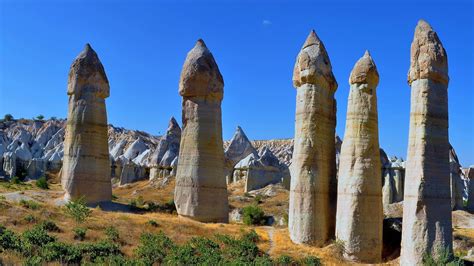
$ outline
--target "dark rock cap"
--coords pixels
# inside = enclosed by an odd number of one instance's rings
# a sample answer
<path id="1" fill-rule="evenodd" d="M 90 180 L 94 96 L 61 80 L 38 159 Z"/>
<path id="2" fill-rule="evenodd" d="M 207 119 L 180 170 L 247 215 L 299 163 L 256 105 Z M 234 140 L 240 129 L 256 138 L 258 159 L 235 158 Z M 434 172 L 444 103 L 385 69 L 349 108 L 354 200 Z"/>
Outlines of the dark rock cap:
<path id="1" fill-rule="evenodd" d="M 110 93 L 109 83 L 103 66 L 96 53 L 88 43 L 85 46 L 83 51 L 76 57 L 71 66 L 68 77 L 68 94 L 79 94 L 83 93 L 83 90 L 92 90 L 98 97 L 107 98 Z"/>

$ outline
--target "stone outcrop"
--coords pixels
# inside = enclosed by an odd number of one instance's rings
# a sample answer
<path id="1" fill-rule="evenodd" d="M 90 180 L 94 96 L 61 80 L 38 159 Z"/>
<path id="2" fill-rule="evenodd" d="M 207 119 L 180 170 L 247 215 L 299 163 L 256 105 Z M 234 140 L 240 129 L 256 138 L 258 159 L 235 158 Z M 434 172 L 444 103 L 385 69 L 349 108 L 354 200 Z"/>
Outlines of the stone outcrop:
<path id="1" fill-rule="evenodd" d="M 336 119 L 336 105 L 334 94 L 337 88 L 337 83 L 332 72 L 331 64 L 325 48 L 315 32 L 311 31 L 298 55 L 293 74 L 293 85 L 297 89 L 295 137 L 292 164 L 290 168 L 291 176 L 289 207 L 289 231 L 291 240 L 296 243 L 303 243 L 321 246 L 334 235 L 335 219 L 335 206 L 331 206 L 331 202 L 335 202 L 336 182 L 336 159 L 334 142 Z"/>
<path id="2" fill-rule="evenodd" d="M 179 152 L 180 143 L 181 137 L 181 129 L 173 116 L 170 120 L 166 133 L 161 139 L 155 151 L 151 157 L 149 164 L 151 165 L 150 175 L 150 179 L 161 178 L 171 175 L 176 172 L 175 165 L 173 165 L 173 161 L 177 159 Z"/>
<path id="3" fill-rule="evenodd" d="M 290 179 L 288 167 L 285 164 L 281 163 L 277 157 L 273 154 L 269 148 L 263 147 L 259 153 L 251 153 L 246 157 L 240 161 L 234 166 L 233 177 L 234 182 L 241 180 L 245 180 L 244 191 L 249 192 L 266 186 L 270 184 L 282 183 L 284 184 L 288 182 L 286 179 Z"/>
<path id="4" fill-rule="evenodd" d="M 467 189 L 467 203 L 466 210 L 472 213 L 474 213 L 474 166 L 471 166 L 471 167 L 463 169 L 463 172 L 468 182 Z"/>
<path id="5" fill-rule="evenodd" d="M 403 209 L 403 224 L 400 265 L 421 265 L 424 254 L 430 254 L 434 257 L 438 257 L 439 252 L 444 251 L 452 252 L 452 230 L 449 153 L 448 124 L 448 98 L 447 91 L 449 78 L 446 52 L 436 33 L 427 22 L 420 20 L 416 27 L 413 41 L 411 47 L 411 63 L 408 75 L 408 82 L 411 86 L 411 103 L 408 154 L 406 164 L 405 189 Z"/>
<path id="6" fill-rule="evenodd" d="M 464 175 L 460 164 L 458 158 L 454 149 L 450 145 L 449 154 L 450 173 L 451 199 L 451 206 L 452 210 L 464 210 L 464 202 L 463 202 L 465 194 L 467 199 L 467 194 L 465 180 L 463 179 Z"/>
<path id="7" fill-rule="evenodd" d="M 381 168 L 378 128 L 377 96 L 376 90 L 379 80 L 378 72 L 370 54 L 366 51 L 363 57 L 357 61 L 350 75 L 350 89 L 348 102 L 344 140 L 342 143 L 338 173 L 338 189 L 336 227 L 336 238 L 344 242 L 344 256 L 347 260 L 360 262 L 375 263 L 381 261 L 382 249 L 382 228 L 383 222 Z"/>
<path id="8" fill-rule="evenodd" d="M 87 44 L 85 48 L 74 61 L 69 72 L 67 93 L 69 97 L 68 117 L 64 145 L 64 154 L 61 183 L 65 191 L 65 200 L 83 198 L 86 203 L 94 203 L 111 200 L 112 190 L 110 175 L 110 167 L 107 130 L 107 118 L 105 100 L 109 95 L 109 84 L 103 67 L 95 51 Z"/>
<path id="9" fill-rule="evenodd" d="M 393 157 L 383 163 L 382 164 L 382 177 L 383 187 L 382 192 L 383 202 L 383 206 L 394 203 L 403 201 L 404 188 L 405 172 L 405 162 L 401 158 Z"/>
<path id="10" fill-rule="evenodd" d="M 181 73 L 179 88 L 179 93 L 183 98 L 182 104 L 183 124 L 174 198 L 178 214 L 196 220 L 204 222 L 227 222 L 229 211 L 227 189 L 224 171 L 224 156 L 222 135 L 221 104 L 223 97 L 224 82 L 214 58 L 202 40 L 199 40 L 194 47 L 188 54 Z"/>
<path id="11" fill-rule="evenodd" d="M 227 183 L 238 181 L 233 179 L 234 169 L 235 165 L 240 161 L 245 158 L 251 154 L 257 155 L 257 151 L 252 145 L 248 138 L 240 126 L 238 126 L 232 138 L 226 148 L 224 153 L 225 159 L 225 167 L 226 179 Z"/>

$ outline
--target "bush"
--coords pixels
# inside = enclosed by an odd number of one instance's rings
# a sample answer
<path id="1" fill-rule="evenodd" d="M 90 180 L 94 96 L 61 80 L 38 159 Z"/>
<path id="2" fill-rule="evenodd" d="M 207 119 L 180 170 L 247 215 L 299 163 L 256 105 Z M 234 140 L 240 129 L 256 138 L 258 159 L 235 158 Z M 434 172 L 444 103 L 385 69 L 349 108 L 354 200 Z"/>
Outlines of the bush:
<path id="1" fill-rule="evenodd" d="M 77 240 L 82 241 L 84 240 L 86 236 L 87 228 L 86 228 L 77 227 L 73 229 L 74 235 L 74 239 Z"/>
<path id="2" fill-rule="evenodd" d="M 22 182 L 21 178 L 17 176 L 13 176 L 10 181 L 12 184 L 21 184 Z"/>
<path id="3" fill-rule="evenodd" d="M 151 225 L 149 226 L 158 227 L 159 225 L 157 221 L 156 223 L 156 221 L 152 219 L 152 220 L 147 221 L 147 224 Z"/>
<path id="4" fill-rule="evenodd" d="M 24 219 L 26 221 L 29 223 L 34 223 L 38 221 L 36 217 L 34 215 L 30 214 L 29 214 L 25 216 Z"/>
<path id="5" fill-rule="evenodd" d="M 90 215 L 92 211 L 92 210 L 87 207 L 84 202 L 82 198 L 81 199 L 73 200 L 68 202 L 65 206 L 65 210 L 66 214 L 73 218 L 77 223 L 83 223 Z"/>
<path id="6" fill-rule="evenodd" d="M 224 262 L 224 264 L 239 264 L 237 265 L 246 264 L 252 264 L 256 259 L 265 254 L 259 250 L 255 242 L 249 240 L 253 238 L 248 236 L 247 237 L 245 233 L 240 239 L 236 239 L 230 236 L 226 235 L 216 235 L 216 238 L 222 243 Z"/>
<path id="7" fill-rule="evenodd" d="M 40 226 L 35 226 L 33 229 L 23 232 L 22 237 L 24 241 L 28 244 L 30 244 L 36 246 L 41 246 L 48 243 L 57 241 L 56 240 L 56 238 L 47 234 L 47 231 Z"/>
<path id="8" fill-rule="evenodd" d="M 264 211 L 259 207 L 255 205 L 250 205 L 248 206 L 247 206 L 242 209 L 243 213 L 243 222 L 247 225 L 263 225 L 265 222 Z"/>
<path id="9" fill-rule="evenodd" d="M 255 230 L 254 231 L 253 229 L 248 232 L 243 234 L 242 236 L 242 240 L 247 241 L 254 242 L 252 243 L 257 243 L 259 239 L 259 237 Z"/>
<path id="10" fill-rule="evenodd" d="M 454 255 L 446 248 L 441 248 L 437 253 L 437 257 L 434 257 L 432 254 L 428 253 L 424 254 L 423 257 L 422 261 L 423 265 L 428 266 L 445 266 L 443 265 L 452 266 L 463 265 L 462 261 L 458 258 L 454 257 Z"/>
<path id="11" fill-rule="evenodd" d="M 20 251 L 21 247 L 21 241 L 19 237 L 14 232 L 10 230 L 5 228 L 5 227 L 0 225 L 0 250 L 13 250 Z"/>
<path id="12" fill-rule="evenodd" d="M 41 256 L 44 260 L 49 262 L 54 261 L 58 261 L 62 263 L 69 264 L 79 264 L 82 258 L 82 253 L 80 249 L 75 246 L 69 244 L 58 242 L 50 242 L 43 246 L 40 252 Z"/>
<path id="13" fill-rule="evenodd" d="M 139 244 L 135 251 L 136 256 L 142 259 L 143 262 L 148 265 L 151 265 L 155 263 L 162 263 L 164 259 L 170 250 L 176 248 L 175 244 L 173 243 L 171 239 L 166 236 L 163 232 L 157 234 L 147 233 L 143 233 L 140 238 Z"/>
<path id="14" fill-rule="evenodd" d="M 44 189 L 46 189 L 44 190 L 49 189 L 49 184 L 48 186 L 47 178 L 44 176 L 40 177 L 37 181 L 36 179 L 36 186 L 39 188 Z"/>
<path id="15" fill-rule="evenodd" d="M 20 203 L 21 206 L 32 210 L 36 210 L 40 208 L 40 204 L 32 200 L 29 200 L 21 199 L 19 203 Z"/>
<path id="16" fill-rule="evenodd" d="M 143 207 L 144 203 L 143 197 L 142 196 L 138 196 L 136 199 L 132 199 L 130 202 L 130 206 L 134 209 L 139 209 Z"/>
<path id="17" fill-rule="evenodd" d="M 110 226 L 105 229 L 105 235 L 106 235 L 108 240 L 114 242 L 118 241 L 120 237 L 119 238 L 119 233 L 117 229 L 115 227 L 111 226 Z"/>
<path id="18" fill-rule="evenodd" d="M 49 220 L 47 220 L 38 225 L 40 227 L 45 230 L 49 232 L 59 232 L 61 231 L 59 227 L 53 222 Z"/>
<path id="19" fill-rule="evenodd" d="M 295 260 L 290 256 L 285 254 L 283 254 L 278 257 L 276 261 L 278 265 L 291 265 L 296 264 Z"/>
<path id="20" fill-rule="evenodd" d="M 303 265 L 310 266 L 318 266 L 322 265 L 321 261 L 318 257 L 312 256 L 306 256 L 308 257 L 304 257 L 301 261 L 302 266 Z"/>
<path id="21" fill-rule="evenodd" d="M 100 241 L 102 242 L 81 244 L 79 247 L 84 258 L 88 258 L 89 261 L 94 262 L 98 262 L 108 257 L 122 254 L 120 250 L 118 245 L 107 241 Z"/>
<path id="22" fill-rule="evenodd" d="M 189 241 L 185 245 L 176 247 L 172 250 L 171 254 L 166 257 L 166 264 L 175 265 L 218 265 L 222 264 L 223 257 L 222 256 L 219 244 L 209 239 L 201 237 L 194 237 Z"/>

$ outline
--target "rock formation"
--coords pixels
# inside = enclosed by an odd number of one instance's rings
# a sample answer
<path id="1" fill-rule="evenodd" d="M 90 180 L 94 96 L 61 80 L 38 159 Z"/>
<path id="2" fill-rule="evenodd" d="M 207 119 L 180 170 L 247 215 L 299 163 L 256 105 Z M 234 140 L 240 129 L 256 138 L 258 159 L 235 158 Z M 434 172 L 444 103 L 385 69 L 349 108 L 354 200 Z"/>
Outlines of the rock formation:
<path id="1" fill-rule="evenodd" d="M 225 150 L 224 154 L 225 158 L 225 168 L 227 184 L 228 183 L 234 182 L 238 180 L 233 180 L 233 170 L 235 165 L 240 161 L 245 158 L 249 155 L 252 154 L 256 155 L 257 153 L 256 149 L 252 145 L 248 138 L 240 126 L 238 126 L 233 136 Z"/>
<path id="2" fill-rule="evenodd" d="M 379 76 L 375 64 L 367 50 L 363 57 L 358 60 L 351 73 L 349 81 L 350 85 L 345 133 L 341 149 L 338 177 L 338 189 L 336 227 L 336 238 L 344 242 L 344 257 L 351 261 L 374 263 L 381 261 L 382 249 L 382 228 L 383 222 L 381 170 L 381 166 L 378 131 L 378 119 L 376 90 L 379 80 Z"/>
<path id="3" fill-rule="evenodd" d="M 105 100 L 109 95 L 109 84 L 103 67 L 95 51 L 87 44 L 84 49 L 74 61 L 69 72 L 67 92 L 69 96 L 68 116 L 64 146 L 64 161 L 62 169 L 62 185 L 65 191 L 65 200 L 83 198 L 86 203 L 93 203 L 110 200 L 112 195 L 107 130 L 107 120 Z"/>
<path id="4" fill-rule="evenodd" d="M 221 109 L 221 102 L 223 98 L 223 92 L 224 82 L 214 58 L 202 40 L 198 40 L 195 46 L 188 54 L 181 73 L 179 88 L 179 92 L 183 99 L 182 103 L 183 125 L 181 140 L 174 198 L 178 214 L 187 217 L 204 222 L 227 222 L 229 209 L 226 182 L 224 172 L 224 156 L 222 134 Z"/>
<path id="5" fill-rule="evenodd" d="M 467 203 L 466 210 L 472 213 L 474 213 L 474 166 L 470 166 L 472 167 L 466 168 L 464 170 L 464 174 L 468 182 L 468 184 L 467 191 L 468 189 L 467 196 Z"/>
<path id="6" fill-rule="evenodd" d="M 447 90 L 449 78 L 446 52 L 436 33 L 427 22 L 420 20 L 415 30 L 414 38 L 411 47 L 411 63 L 408 75 L 408 82 L 411 86 L 411 103 L 408 154 L 406 164 L 405 191 L 403 209 L 403 224 L 400 265 L 421 265 L 424 254 L 430 254 L 434 257 L 438 257 L 439 252 L 445 251 L 452 252 L 452 223 L 451 210 L 449 150 L 448 127 L 448 101 Z"/>
<path id="7" fill-rule="evenodd" d="M 292 241 L 296 243 L 306 243 L 321 246 L 334 235 L 335 217 L 335 208 L 331 208 L 331 193 L 336 191 L 334 180 L 336 176 L 336 160 L 334 139 L 335 135 L 336 115 L 336 105 L 334 94 L 337 88 L 337 83 L 332 72 L 331 64 L 325 48 L 315 32 L 311 31 L 298 55 L 293 74 L 293 84 L 297 90 L 296 117 L 294 147 L 291 169 L 291 177 L 289 208 L 289 231 Z"/>
<path id="8" fill-rule="evenodd" d="M 150 163 L 151 167 L 150 174 L 150 179 L 161 178 L 165 177 L 169 175 L 173 172 L 173 167 L 172 163 L 177 157 L 179 153 L 180 144 L 181 136 L 181 129 L 173 116 L 170 120 L 166 133 L 159 142 L 157 147 L 155 151 L 151 157 Z"/>

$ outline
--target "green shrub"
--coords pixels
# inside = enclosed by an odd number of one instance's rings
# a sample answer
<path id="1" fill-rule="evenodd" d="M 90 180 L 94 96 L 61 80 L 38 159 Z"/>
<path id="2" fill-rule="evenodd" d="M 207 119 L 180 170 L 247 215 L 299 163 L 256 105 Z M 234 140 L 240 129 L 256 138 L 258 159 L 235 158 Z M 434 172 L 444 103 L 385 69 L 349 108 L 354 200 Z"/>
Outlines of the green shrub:
<path id="1" fill-rule="evenodd" d="M 79 264 L 82 258 L 82 253 L 80 249 L 75 246 L 69 244 L 58 242 L 50 242 L 43 246 L 40 252 L 43 259 L 48 262 L 54 261 L 58 261 L 62 263 L 69 264 Z"/>
<path id="2" fill-rule="evenodd" d="M 73 218 L 77 223 L 83 223 L 90 215 L 92 211 L 92 210 L 88 208 L 85 204 L 83 199 L 81 198 L 82 199 L 73 200 L 68 202 L 65 206 L 65 210 L 66 214 Z"/>
<path id="3" fill-rule="evenodd" d="M 256 196 L 255 194 L 254 200 L 254 204 L 257 205 L 263 202 L 263 200 L 262 202 L 263 198 L 262 195 L 258 194 Z"/>
<path id="4" fill-rule="evenodd" d="M 158 227 L 159 226 L 158 222 L 152 219 L 148 221 L 147 220 L 147 224 L 154 227 Z"/>
<path id="5" fill-rule="evenodd" d="M 21 184 L 22 182 L 21 178 L 17 176 L 13 176 L 10 181 L 12 184 Z"/>
<path id="6" fill-rule="evenodd" d="M 250 264 L 254 262 L 258 257 L 263 255 L 264 253 L 259 250 L 255 242 L 250 241 L 251 237 L 244 235 L 237 239 L 227 235 L 216 235 L 216 237 L 222 245 L 221 244 L 224 260 L 224 264 Z"/>
<path id="7" fill-rule="evenodd" d="M 46 189 L 44 190 L 49 189 L 49 184 L 48 186 L 47 178 L 44 176 L 40 177 L 37 181 L 36 179 L 36 186 L 39 188 L 44 189 Z"/>
<path id="8" fill-rule="evenodd" d="M 34 215 L 30 214 L 29 214 L 25 216 L 24 219 L 26 221 L 29 223 L 34 223 L 38 221 L 38 220 Z"/>
<path id="9" fill-rule="evenodd" d="M 171 249 L 177 248 L 171 239 L 166 236 L 163 232 L 157 234 L 147 233 L 143 233 L 140 238 L 139 244 L 135 251 L 136 256 L 142 259 L 143 262 L 148 265 L 151 265 L 155 263 L 162 263 L 165 257 Z"/>
<path id="10" fill-rule="evenodd" d="M 97 262 L 103 260 L 103 259 L 111 256 L 118 255 L 122 254 L 117 244 L 109 242 L 110 241 L 99 241 L 101 242 L 91 243 L 80 244 L 79 248 L 81 251 L 83 258 L 87 258 L 89 261 L 93 262 Z"/>
<path id="11" fill-rule="evenodd" d="M 53 222 L 49 220 L 47 220 L 38 225 L 40 227 L 45 230 L 49 232 L 59 232 L 61 231 L 59 227 Z"/>
<path id="12" fill-rule="evenodd" d="M 21 241 L 18 235 L 17 235 L 12 231 L 0 225 L 0 250 L 13 250 L 20 251 L 21 245 Z"/>
<path id="13" fill-rule="evenodd" d="M 85 239 L 87 231 L 87 228 L 77 227 L 73 229 L 74 235 L 74 239 L 76 240 L 83 241 Z"/>
<path id="14" fill-rule="evenodd" d="M 143 197 L 141 196 L 136 197 L 138 198 L 131 199 L 130 204 L 131 207 L 135 209 L 139 209 L 143 207 L 144 203 Z"/>
<path id="15" fill-rule="evenodd" d="M 318 266 L 322 265 L 322 264 L 321 260 L 317 257 L 313 256 L 306 256 L 308 257 L 304 257 L 301 261 L 301 264 L 307 266 Z"/>
<path id="16" fill-rule="evenodd" d="M 424 266 L 456 266 L 460 265 L 459 266 L 463 265 L 463 263 L 460 259 L 455 257 L 450 251 L 450 250 L 446 248 L 442 248 L 436 253 L 438 253 L 436 258 L 431 254 L 426 252 L 423 256 L 422 262 Z"/>
<path id="17" fill-rule="evenodd" d="M 259 239 L 259 237 L 255 230 L 254 231 L 253 229 L 248 232 L 243 234 L 241 238 L 241 239 L 245 241 L 249 241 L 255 243 L 257 243 Z"/>
<path id="18" fill-rule="evenodd" d="M 107 239 L 113 242 L 115 242 L 119 240 L 120 239 L 118 230 L 115 227 L 111 226 L 110 226 L 105 229 L 105 234 L 107 237 Z"/>
<path id="19" fill-rule="evenodd" d="M 35 118 L 38 120 L 43 120 L 44 118 L 44 116 L 40 114 L 41 115 L 39 115 Z"/>
<path id="20" fill-rule="evenodd" d="M 22 237 L 24 241 L 28 244 L 30 244 L 36 246 L 41 246 L 48 243 L 56 241 L 56 238 L 47 234 L 47 232 L 45 229 L 38 225 L 38 226 L 33 227 L 33 229 L 23 232 Z"/>
<path id="21" fill-rule="evenodd" d="M 278 265 L 296 265 L 296 263 L 294 259 L 290 256 L 285 254 L 283 254 L 279 256 L 276 261 Z"/>
<path id="22" fill-rule="evenodd" d="M 21 206 L 32 210 L 36 210 L 40 208 L 40 204 L 32 200 L 29 200 L 21 199 L 19 203 L 20 203 Z"/>
<path id="23" fill-rule="evenodd" d="M 263 225 L 265 222 L 264 211 L 259 207 L 255 205 L 250 205 L 248 206 L 247 206 L 242 209 L 243 213 L 243 222 L 247 225 Z"/>
<path id="24" fill-rule="evenodd" d="M 223 257 L 222 256 L 219 244 L 209 239 L 201 237 L 194 237 L 183 246 L 175 247 L 172 251 L 166 258 L 166 264 L 175 265 L 217 265 L 222 264 Z"/>

